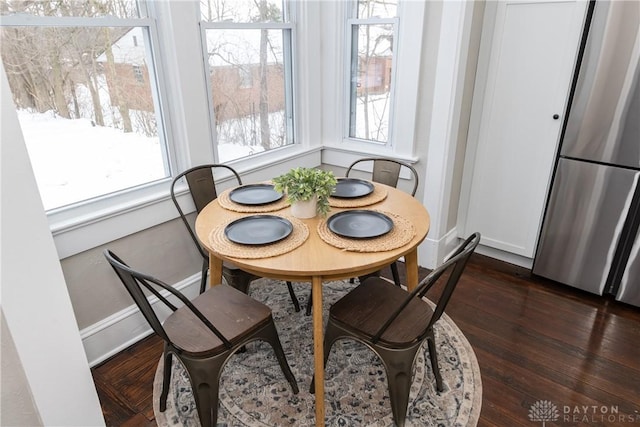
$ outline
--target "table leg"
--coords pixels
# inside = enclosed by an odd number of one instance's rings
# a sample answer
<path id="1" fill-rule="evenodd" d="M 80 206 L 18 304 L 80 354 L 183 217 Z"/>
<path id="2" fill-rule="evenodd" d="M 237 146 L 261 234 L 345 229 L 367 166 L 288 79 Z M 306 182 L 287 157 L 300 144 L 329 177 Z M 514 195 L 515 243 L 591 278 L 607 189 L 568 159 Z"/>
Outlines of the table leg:
<path id="1" fill-rule="evenodd" d="M 404 255 L 407 280 L 407 285 L 408 291 L 411 291 L 417 287 L 419 281 L 418 268 L 418 259 L 417 248 Z"/>
<path id="2" fill-rule="evenodd" d="M 322 303 L 322 278 L 315 275 L 312 279 L 313 317 L 314 360 L 315 388 L 315 404 L 316 426 L 324 426 L 324 377 L 323 326 Z"/>
<path id="3" fill-rule="evenodd" d="M 223 261 L 220 259 L 210 254 L 209 257 L 210 262 L 209 263 L 209 288 L 213 284 L 222 284 L 222 271 Z"/>

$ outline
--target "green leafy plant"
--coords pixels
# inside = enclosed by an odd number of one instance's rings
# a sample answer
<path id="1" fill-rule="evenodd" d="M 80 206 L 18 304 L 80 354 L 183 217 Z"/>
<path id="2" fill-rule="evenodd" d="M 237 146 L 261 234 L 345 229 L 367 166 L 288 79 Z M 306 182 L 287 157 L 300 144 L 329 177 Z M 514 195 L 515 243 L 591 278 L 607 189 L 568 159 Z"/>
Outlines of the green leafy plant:
<path id="1" fill-rule="evenodd" d="M 332 171 L 327 171 L 319 169 L 298 167 L 293 169 L 286 173 L 273 179 L 275 189 L 280 192 L 286 193 L 288 201 L 292 203 L 299 201 L 307 201 L 317 194 L 317 212 L 322 215 L 326 215 L 330 209 L 329 203 L 329 199 L 336 185 L 337 181 Z"/>

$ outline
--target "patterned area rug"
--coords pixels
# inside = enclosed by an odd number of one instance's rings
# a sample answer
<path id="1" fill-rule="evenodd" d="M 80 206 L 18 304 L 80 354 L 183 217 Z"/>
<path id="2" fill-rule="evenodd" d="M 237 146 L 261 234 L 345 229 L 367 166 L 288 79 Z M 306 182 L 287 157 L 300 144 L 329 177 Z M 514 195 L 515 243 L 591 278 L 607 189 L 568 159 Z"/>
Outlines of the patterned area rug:
<path id="1" fill-rule="evenodd" d="M 224 368 L 221 381 L 218 426 L 314 426 L 314 395 L 308 392 L 313 370 L 312 319 L 304 314 L 304 309 L 296 314 L 284 282 L 266 279 L 261 279 L 251 284 L 250 295 L 271 307 L 285 353 L 299 386 L 300 393 L 295 396 L 280 369 L 271 347 L 261 341 L 248 344 L 246 352 L 234 355 Z M 452 320 L 445 314 L 435 327 L 439 361 L 445 389 L 442 393 L 436 393 L 426 342 L 419 353 L 415 364 L 406 426 L 477 426 L 482 400 L 482 388 L 479 368 L 474 352 L 464 336 Z M 325 383 L 325 426 L 393 426 L 385 372 L 382 364 L 366 346 L 350 340 L 342 340 L 335 343 L 326 366 Z M 200 425 L 188 378 L 184 370 L 174 356 L 171 384 L 166 411 L 162 414 L 158 409 L 162 377 L 162 358 L 157 369 L 154 385 L 153 401 L 156 420 L 159 427 Z M 329 306 L 357 284 L 357 279 L 356 284 L 340 281 L 325 283 L 323 293 L 325 317 Z M 303 308 L 310 292 L 310 284 L 293 284 Z"/>

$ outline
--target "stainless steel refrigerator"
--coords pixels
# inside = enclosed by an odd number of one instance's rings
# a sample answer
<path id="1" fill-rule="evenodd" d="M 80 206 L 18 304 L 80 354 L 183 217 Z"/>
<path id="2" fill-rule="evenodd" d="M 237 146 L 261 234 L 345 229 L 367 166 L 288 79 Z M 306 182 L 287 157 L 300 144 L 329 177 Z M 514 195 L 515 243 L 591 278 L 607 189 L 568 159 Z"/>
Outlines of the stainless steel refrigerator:
<path id="1" fill-rule="evenodd" d="M 640 6 L 640 2 L 597 1 L 590 4 L 567 116 L 564 125 L 559 154 L 533 267 L 534 274 L 600 295 L 613 294 L 616 299 L 640 307 Z"/>

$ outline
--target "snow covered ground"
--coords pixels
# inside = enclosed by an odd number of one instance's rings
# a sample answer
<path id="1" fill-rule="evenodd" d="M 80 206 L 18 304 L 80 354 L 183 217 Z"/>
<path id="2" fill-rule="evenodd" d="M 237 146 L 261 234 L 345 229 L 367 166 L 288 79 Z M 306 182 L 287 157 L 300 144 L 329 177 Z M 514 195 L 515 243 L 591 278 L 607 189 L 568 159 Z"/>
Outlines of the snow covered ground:
<path id="1" fill-rule="evenodd" d="M 108 127 L 93 126 L 89 119 L 66 119 L 54 116 L 51 112 L 39 114 L 19 110 L 18 115 L 36 179 L 45 209 L 51 209 L 154 181 L 170 175 L 169 171 L 164 168 L 163 148 L 157 137 L 148 137 L 135 133 L 124 133 L 120 130 Z M 219 147 L 220 157 L 226 159 L 243 157 L 255 152 L 258 147 L 224 144 Z"/>
<path id="2" fill-rule="evenodd" d="M 19 110 L 18 114 L 34 172 L 45 208 L 50 209 L 156 180 L 168 176 L 163 167 L 162 150 L 157 138 L 150 138 L 134 133 L 126 134 L 117 129 L 92 125 L 90 119 L 77 119 L 71 120 L 53 116 L 51 112 L 39 115 Z"/>
<path id="3" fill-rule="evenodd" d="M 45 209 L 49 210 L 147 183 L 170 176 L 166 161 L 165 149 L 157 137 L 148 137 L 140 133 L 124 133 L 118 129 L 110 127 L 93 126 L 89 119 L 67 119 L 56 116 L 51 112 L 35 113 L 19 109 L 18 115 L 36 179 Z M 219 160 L 224 162 L 249 156 L 264 151 L 260 145 L 242 145 L 241 142 L 249 140 L 244 129 L 252 129 L 250 118 L 237 123 L 227 123 L 222 131 L 228 143 L 218 145 Z M 270 127 L 274 128 L 284 127 L 282 111 L 270 115 Z M 359 120 L 360 128 L 363 121 Z"/>

